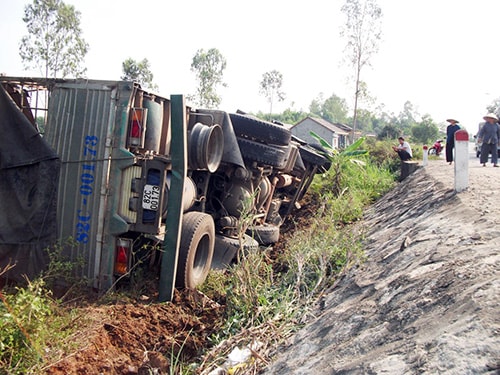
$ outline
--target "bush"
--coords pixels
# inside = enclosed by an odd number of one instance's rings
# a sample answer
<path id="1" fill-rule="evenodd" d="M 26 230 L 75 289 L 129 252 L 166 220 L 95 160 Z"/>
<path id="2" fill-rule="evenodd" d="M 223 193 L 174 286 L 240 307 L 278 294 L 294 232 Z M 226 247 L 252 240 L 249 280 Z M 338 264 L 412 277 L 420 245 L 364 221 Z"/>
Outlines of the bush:
<path id="1" fill-rule="evenodd" d="M 0 332 L 0 366 L 11 374 L 23 374 L 34 365 L 40 361 L 46 341 L 52 333 L 48 332 L 49 322 L 54 306 L 53 302 L 49 297 L 42 280 L 37 280 L 29 283 L 26 288 L 17 288 L 15 293 L 6 295 L 0 294 L 3 303 L 0 307 L 0 324 L 2 328 Z"/>
<path id="2" fill-rule="evenodd" d="M 61 300 L 53 299 L 51 288 L 59 286 L 61 281 L 68 283 L 74 282 L 74 271 L 83 264 L 65 259 L 62 255 L 62 246 L 56 245 L 51 249 L 47 249 L 50 261 L 48 267 L 41 276 L 33 280 L 26 280 L 26 284 L 13 287 L 5 288 L 0 291 L 0 328 L 0 374 L 15 374 L 40 373 L 44 363 L 51 362 L 60 355 L 60 350 L 73 344 L 66 339 L 77 330 L 73 323 L 75 318 L 74 313 L 61 307 Z M 71 291 L 80 284 L 72 284 Z"/>

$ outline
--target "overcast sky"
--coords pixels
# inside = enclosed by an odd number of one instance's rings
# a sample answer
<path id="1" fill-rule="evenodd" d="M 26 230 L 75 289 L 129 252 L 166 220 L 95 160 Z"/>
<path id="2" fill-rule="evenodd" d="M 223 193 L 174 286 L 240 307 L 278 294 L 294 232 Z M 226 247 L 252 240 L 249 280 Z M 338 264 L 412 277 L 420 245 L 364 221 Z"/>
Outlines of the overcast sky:
<path id="1" fill-rule="evenodd" d="M 285 102 L 274 105 L 273 113 L 288 107 L 307 111 L 311 101 L 321 93 L 326 97 L 335 94 L 344 98 L 351 104 L 353 89 L 348 79 L 352 69 L 341 62 L 345 43 L 338 33 L 346 20 L 340 10 L 344 0 L 310 0 L 306 1 L 256 0 L 252 1 L 220 0 L 185 0 L 179 1 L 157 0 L 65 0 L 81 12 L 83 36 L 91 48 L 85 59 L 88 79 L 120 79 L 122 62 L 129 57 L 137 60 L 148 59 L 161 95 L 190 94 L 195 90 L 194 74 L 189 70 L 192 59 L 198 49 L 217 48 L 228 61 L 224 79 L 229 87 L 218 90 L 223 99 L 221 109 L 232 111 L 239 109 L 250 112 L 269 111 L 269 104 L 258 92 L 263 73 L 275 69 L 283 74 L 284 82 L 282 89 L 287 95 Z M 500 0 L 378 0 L 383 12 L 382 25 L 383 34 L 379 52 L 372 60 L 372 67 L 362 71 L 362 77 L 378 104 L 384 104 L 387 112 L 398 114 L 406 101 L 411 101 L 421 115 L 428 113 L 438 124 L 451 117 L 458 118 L 474 135 L 488 104 L 500 96 L 500 56 L 498 23 Z M 13 76 L 41 76 L 39 71 L 24 71 L 17 47 L 27 28 L 22 20 L 24 6 L 31 2 L 20 0 L 0 0 L 0 72 Z"/>

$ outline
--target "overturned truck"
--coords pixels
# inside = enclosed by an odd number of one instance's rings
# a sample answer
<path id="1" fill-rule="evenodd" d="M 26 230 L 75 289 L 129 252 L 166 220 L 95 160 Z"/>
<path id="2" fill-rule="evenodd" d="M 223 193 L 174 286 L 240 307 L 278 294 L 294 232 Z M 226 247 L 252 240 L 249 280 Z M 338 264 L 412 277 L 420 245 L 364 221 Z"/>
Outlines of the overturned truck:
<path id="1" fill-rule="evenodd" d="M 204 281 L 210 269 L 231 265 L 241 251 L 252 251 L 278 241 L 281 226 L 307 190 L 314 176 L 328 165 L 328 160 L 305 142 L 292 136 L 289 130 L 278 124 L 267 122 L 246 114 L 193 108 L 186 105 L 181 94 L 166 98 L 143 89 L 135 82 L 117 81 L 0 77 L 0 125 L 3 135 L 0 139 L 0 266 L 15 265 L 6 275 L 14 279 L 22 275 L 34 276 L 47 265 L 46 249 L 58 242 L 69 259 L 83 259 L 83 265 L 78 272 L 95 288 L 106 291 L 120 278 L 133 272 L 138 263 L 155 265 L 159 271 L 159 300 L 171 300 L 174 288 L 194 288 Z"/>

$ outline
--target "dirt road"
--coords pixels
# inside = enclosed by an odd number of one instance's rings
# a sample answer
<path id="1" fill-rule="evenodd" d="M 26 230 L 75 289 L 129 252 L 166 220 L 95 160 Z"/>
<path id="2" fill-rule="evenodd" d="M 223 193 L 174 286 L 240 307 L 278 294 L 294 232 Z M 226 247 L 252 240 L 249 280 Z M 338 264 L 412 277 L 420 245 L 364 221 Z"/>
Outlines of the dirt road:
<path id="1" fill-rule="evenodd" d="M 500 274 L 499 270 L 500 228 L 500 168 L 482 167 L 471 148 L 469 163 L 469 188 L 458 194 L 454 191 L 454 166 L 446 163 L 443 159 L 430 161 L 428 165 L 420 168 L 372 207 L 361 225 L 366 232 L 366 245 L 367 261 L 350 270 L 327 296 L 317 310 L 317 318 L 298 333 L 286 348 L 281 348 L 275 361 L 267 369 L 266 374 L 282 375 L 289 374 L 500 374 Z"/>

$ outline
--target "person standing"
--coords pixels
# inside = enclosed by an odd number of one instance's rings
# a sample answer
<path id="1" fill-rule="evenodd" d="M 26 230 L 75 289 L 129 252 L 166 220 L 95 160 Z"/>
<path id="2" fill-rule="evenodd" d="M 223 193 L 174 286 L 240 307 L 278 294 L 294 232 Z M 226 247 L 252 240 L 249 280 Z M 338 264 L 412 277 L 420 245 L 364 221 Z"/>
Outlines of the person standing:
<path id="1" fill-rule="evenodd" d="M 482 118 L 486 121 L 479 131 L 477 137 L 479 142 L 482 142 L 480 158 L 480 162 L 485 168 L 490 152 L 492 155 L 491 161 L 494 167 L 498 167 L 498 147 L 500 139 L 500 128 L 497 123 L 498 122 L 498 118 L 494 113 L 490 113 Z"/>
<path id="2" fill-rule="evenodd" d="M 394 151 L 398 153 L 399 156 L 402 161 L 410 160 L 412 157 L 412 151 L 410 146 L 408 142 L 405 141 L 403 137 L 398 137 L 399 144 L 398 146 L 394 146 L 392 147 Z"/>
<path id="3" fill-rule="evenodd" d="M 446 121 L 450 123 L 447 127 L 447 133 L 445 150 L 446 156 L 446 162 L 447 162 L 451 165 L 453 161 L 454 157 L 454 153 L 453 155 L 455 143 L 454 136 L 456 132 L 457 131 L 461 128 L 459 124 L 459 121 L 454 119 L 447 119 Z"/>

